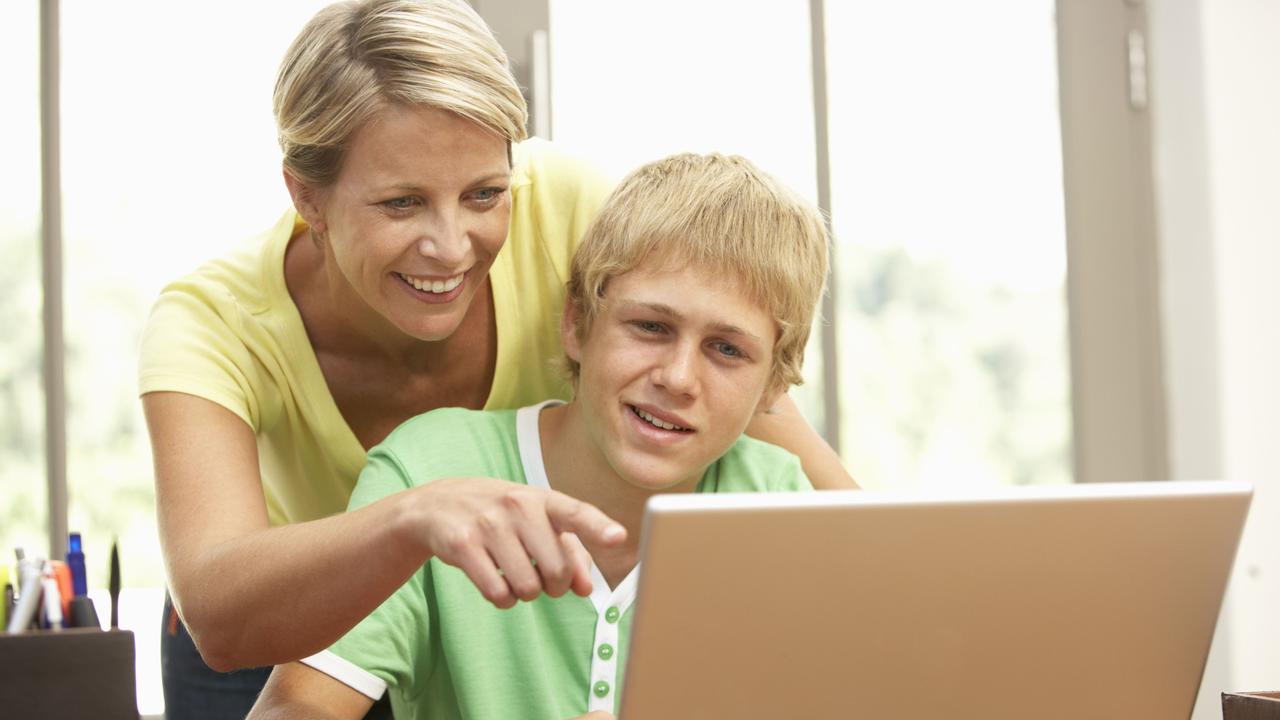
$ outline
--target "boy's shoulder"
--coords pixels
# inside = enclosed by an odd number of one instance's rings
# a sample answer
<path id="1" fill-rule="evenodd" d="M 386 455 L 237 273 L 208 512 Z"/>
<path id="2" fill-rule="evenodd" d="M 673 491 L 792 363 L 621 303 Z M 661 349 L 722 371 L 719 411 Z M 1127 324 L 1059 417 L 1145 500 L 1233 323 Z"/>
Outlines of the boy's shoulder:
<path id="1" fill-rule="evenodd" d="M 370 455 L 390 456 L 406 468 L 429 468 L 444 471 L 443 476 L 474 468 L 471 472 L 490 467 L 495 460 L 518 461 L 516 410 L 474 410 L 447 406 L 412 417 L 393 430 L 385 439 L 370 451 Z"/>
<path id="2" fill-rule="evenodd" d="M 397 448 L 405 446 L 415 446 L 428 439 L 433 443 L 455 439 L 461 440 L 472 439 L 478 436 L 515 434 L 515 410 L 478 410 L 456 407 L 443 407 L 414 416 L 395 428 L 380 444 Z"/>
<path id="3" fill-rule="evenodd" d="M 712 492 L 765 492 L 811 490 L 812 485 L 804 474 L 799 458 L 787 450 L 767 442 L 743 435 L 708 470 L 706 487 Z"/>

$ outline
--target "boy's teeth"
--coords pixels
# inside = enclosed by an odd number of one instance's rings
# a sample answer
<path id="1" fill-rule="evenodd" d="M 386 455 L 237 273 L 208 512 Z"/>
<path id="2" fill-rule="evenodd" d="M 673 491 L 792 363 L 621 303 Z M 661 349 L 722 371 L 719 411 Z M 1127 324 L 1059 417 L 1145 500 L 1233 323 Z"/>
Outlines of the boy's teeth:
<path id="1" fill-rule="evenodd" d="M 465 274 L 461 274 L 444 280 L 425 280 L 402 274 L 399 276 L 412 286 L 421 291 L 439 294 L 451 291 L 461 283 Z"/>
<path id="2" fill-rule="evenodd" d="M 686 428 L 659 420 L 650 414 L 636 407 L 635 410 L 636 414 L 649 423 L 666 430 L 685 430 Z"/>

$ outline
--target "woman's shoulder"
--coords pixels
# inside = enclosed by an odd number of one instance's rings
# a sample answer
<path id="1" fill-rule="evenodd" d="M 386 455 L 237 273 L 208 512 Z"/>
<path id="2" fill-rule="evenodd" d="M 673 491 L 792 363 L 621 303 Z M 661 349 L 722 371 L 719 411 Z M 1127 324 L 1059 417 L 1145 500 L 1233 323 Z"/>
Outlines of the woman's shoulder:
<path id="1" fill-rule="evenodd" d="M 513 150 L 514 167 L 512 188 L 518 192 L 523 188 L 531 189 L 539 201 L 563 202 L 586 201 L 598 205 L 616 183 L 588 159 L 576 152 L 540 138 L 531 138 L 516 145 Z"/>
<path id="2" fill-rule="evenodd" d="M 262 313 L 278 303 L 283 294 L 287 296 L 283 272 L 284 251 L 299 222 L 295 211 L 290 209 L 268 230 L 239 243 L 222 255 L 208 260 L 192 271 L 165 286 L 161 291 L 158 302 L 164 302 L 168 296 L 181 295 L 200 302 L 215 305 L 231 303 L 250 313 Z"/>
<path id="3" fill-rule="evenodd" d="M 544 140 L 534 138 L 523 142 L 516 148 L 512 187 L 512 207 L 510 237 L 511 251 L 522 261 L 540 257 L 550 259 L 561 282 L 566 278 L 570 260 L 584 233 L 614 185 L 611 179 L 587 161 Z M 517 269 L 530 267 L 518 262 Z"/>

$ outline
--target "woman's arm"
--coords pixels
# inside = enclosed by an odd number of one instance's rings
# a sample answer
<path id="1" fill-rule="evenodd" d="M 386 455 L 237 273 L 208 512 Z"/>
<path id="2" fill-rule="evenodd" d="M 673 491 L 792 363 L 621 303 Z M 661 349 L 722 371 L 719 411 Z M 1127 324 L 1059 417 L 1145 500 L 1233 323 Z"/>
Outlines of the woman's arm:
<path id="1" fill-rule="evenodd" d="M 325 648 L 392 593 L 423 561 L 401 545 L 393 532 L 394 507 L 374 504 L 360 512 L 270 529 L 260 476 L 256 440 L 250 427 L 235 414 L 208 400 L 185 394 L 164 392 L 144 395 L 143 404 L 153 449 L 159 529 L 172 598 L 207 664 L 219 671 L 297 660 Z"/>
<path id="2" fill-rule="evenodd" d="M 281 527 L 269 527 L 253 432 L 239 417 L 211 401 L 179 393 L 149 393 L 142 398 L 154 454 L 159 528 L 173 600 L 208 666 L 220 671 L 294 661 L 325 649 L 379 605 L 434 555 L 464 570 L 491 602 L 503 608 L 541 594 L 590 593 L 589 561 L 576 543 L 564 542 L 562 533 L 572 532 L 589 541 L 611 546 L 625 540 L 625 531 L 596 508 L 554 492 L 483 478 L 442 480 L 394 494 L 351 512 Z"/>
<path id="3" fill-rule="evenodd" d="M 811 427 L 789 395 L 783 394 L 768 413 L 757 413 L 747 428 L 747 435 L 780 446 L 799 457 L 806 475 L 816 489 L 857 489 L 858 485 L 842 464 L 839 457 L 821 436 Z"/>

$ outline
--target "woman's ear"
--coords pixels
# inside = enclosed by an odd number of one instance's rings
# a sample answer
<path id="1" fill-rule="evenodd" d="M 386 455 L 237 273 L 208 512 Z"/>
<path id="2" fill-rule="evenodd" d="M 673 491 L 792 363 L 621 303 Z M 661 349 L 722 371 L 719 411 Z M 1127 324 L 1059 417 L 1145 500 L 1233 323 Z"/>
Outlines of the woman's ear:
<path id="1" fill-rule="evenodd" d="M 577 303 L 570 297 L 565 303 L 561 318 L 560 330 L 562 346 L 567 357 L 575 363 L 581 363 L 581 349 L 578 330 L 581 319 L 581 311 Z"/>
<path id="2" fill-rule="evenodd" d="M 288 169 L 283 169 L 283 176 L 294 206 L 298 213 L 314 231 L 323 234 L 327 229 L 320 208 L 318 196 L 318 191 L 309 184 L 293 175 Z"/>

